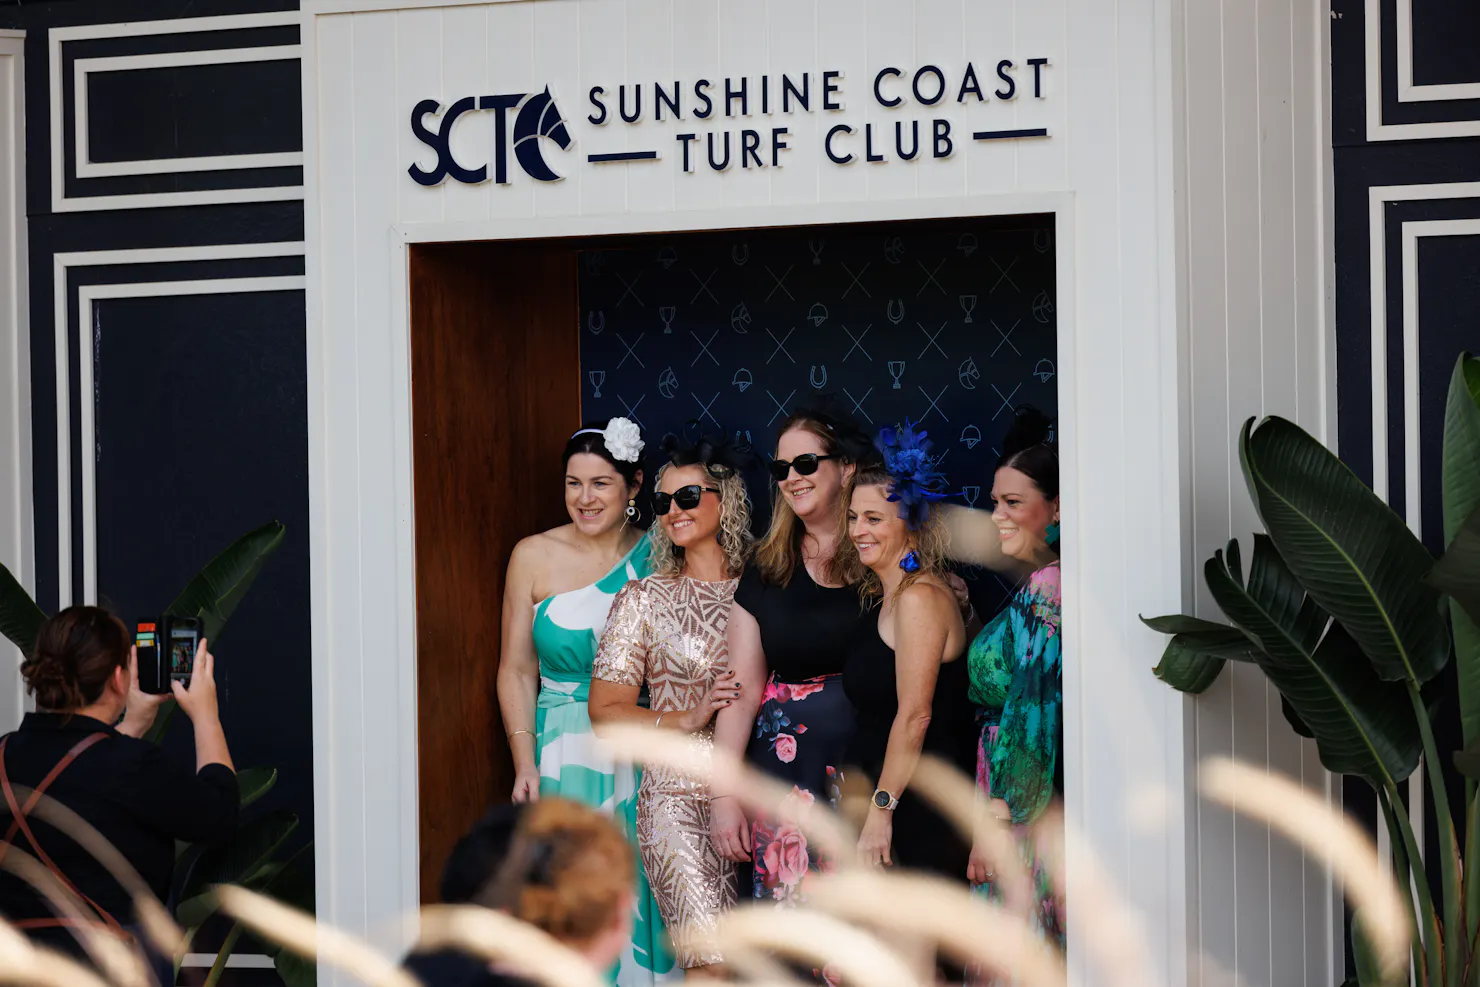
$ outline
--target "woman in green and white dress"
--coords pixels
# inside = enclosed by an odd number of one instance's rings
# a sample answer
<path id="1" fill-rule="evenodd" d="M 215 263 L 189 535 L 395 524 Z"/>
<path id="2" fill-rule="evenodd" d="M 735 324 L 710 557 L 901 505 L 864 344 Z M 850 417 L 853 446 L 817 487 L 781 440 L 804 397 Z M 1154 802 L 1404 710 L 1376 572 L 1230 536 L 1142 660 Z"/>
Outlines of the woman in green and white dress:
<path id="1" fill-rule="evenodd" d="M 505 584 L 501 662 L 498 674 L 498 695 L 515 765 L 514 801 L 536 800 L 542 795 L 559 795 L 611 812 L 635 844 L 637 768 L 615 760 L 593 734 L 587 704 L 594 655 L 615 594 L 630 581 L 649 575 L 649 542 L 642 530 L 631 523 L 636 517 L 635 499 L 642 482 L 640 430 L 631 420 L 616 418 L 577 430 L 565 447 L 565 503 L 572 522 L 521 540 L 511 555 Z M 638 859 L 633 939 L 612 976 L 617 987 L 644 987 L 678 977 L 659 913 Z"/>

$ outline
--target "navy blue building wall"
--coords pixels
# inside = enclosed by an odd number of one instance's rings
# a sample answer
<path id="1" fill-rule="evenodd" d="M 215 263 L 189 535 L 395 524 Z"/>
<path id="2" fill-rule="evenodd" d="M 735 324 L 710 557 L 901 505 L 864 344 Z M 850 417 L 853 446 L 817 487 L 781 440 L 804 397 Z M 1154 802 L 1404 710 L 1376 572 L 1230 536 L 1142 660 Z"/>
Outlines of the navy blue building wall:
<path id="1" fill-rule="evenodd" d="M 1386 430 L 1378 434 L 1380 454 L 1387 463 L 1389 503 L 1406 515 L 1411 453 L 1405 439 L 1405 370 L 1417 373 L 1419 514 L 1423 541 L 1436 554 L 1443 549 L 1439 475 L 1443 413 L 1450 374 L 1460 351 L 1480 352 L 1480 235 L 1433 235 L 1418 239 L 1416 279 L 1405 282 L 1402 260 L 1403 225 L 1418 221 L 1480 219 L 1480 190 L 1452 189 L 1452 185 L 1480 182 L 1480 136 L 1449 136 L 1441 127 L 1457 122 L 1480 135 L 1480 98 L 1400 102 L 1398 95 L 1398 0 L 1380 0 L 1378 23 L 1367 23 L 1365 0 L 1335 0 L 1331 5 L 1338 424 L 1341 457 L 1370 482 L 1374 463 L 1374 405 L 1386 411 Z M 1421 0 L 1412 4 L 1412 83 L 1416 86 L 1480 83 L 1480 8 L 1470 0 Z M 1445 702 L 1435 733 L 1441 751 L 1462 747 L 1455 703 Z M 1382 125 L 1429 125 L 1385 140 L 1392 132 L 1368 131 L 1368 83 L 1376 86 Z M 1364 785 L 1348 784 L 1345 789 L 1348 807 L 1375 825 L 1376 805 Z M 1416 291 L 1419 314 L 1415 348 L 1405 347 L 1403 312 L 1406 294 Z M 1378 78 L 1369 81 L 1366 46 L 1372 28 L 1379 43 Z M 1385 308 L 1373 313 L 1371 290 L 1374 277 L 1385 279 Z M 1373 342 L 1385 353 L 1386 373 L 1374 389 Z M 1451 772 L 1447 785 L 1459 820 L 1463 786 Z M 1375 229 L 1369 215 L 1373 192 L 1387 201 Z M 1436 695 L 1454 695 L 1453 669 L 1435 685 Z M 1438 846 L 1433 812 L 1426 812 L 1426 847 Z M 1373 270 L 1370 248 L 1375 235 L 1382 268 Z M 1438 888 L 1437 854 L 1430 854 L 1431 879 Z"/>
<path id="2" fill-rule="evenodd" d="M 205 200 L 224 198 L 211 190 L 301 187 L 301 167 L 176 172 L 81 178 L 72 127 L 81 101 L 86 101 L 88 159 L 102 163 L 302 150 L 299 62 L 294 58 L 169 68 L 147 67 L 93 74 L 83 94 L 73 90 L 76 59 L 298 44 L 297 25 L 118 36 L 106 26 L 118 22 L 260 13 L 295 8 L 293 0 L 91 0 L 0 6 L 0 27 L 26 29 L 26 135 L 37 579 L 39 603 L 52 612 L 60 597 L 59 528 L 71 533 L 70 597 L 83 599 L 83 460 L 89 457 L 95 470 L 96 568 L 99 600 L 130 620 L 160 611 L 199 567 L 240 534 L 274 518 L 287 524 L 287 538 L 235 616 L 215 651 L 224 722 L 237 765 L 278 767 L 281 781 L 264 807 L 288 807 L 301 816 L 298 843 L 312 835 L 313 809 L 308 568 L 305 302 L 301 286 L 193 295 L 205 281 L 303 276 L 303 255 L 269 256 L 251 245 L 303 241 L 302 193 L 286 192 L 282 201 L 140 205 L 140 200 L 86 201 L 97 197 L 198 191 Z M 61 116 L 51 117 L 48 37 L 53 28 L 98 24 L 103 37 L 63 41 Z M 141 297 L 106 298 L 79 314 L 78 293 L 86 286 L 141 285 L 168 281 L 175 287 L 126 289 Z M 71 496 L 59 498 L 58 379 L 71 427 L 63 453 L 70 460 Z M 63 135 L 63 209 L 53 201 L 51 143 L 54 127 Z M 54 257 L 67 257 L 64 320 L 53 314 Z M 237 985 L 278 982 L 272 970 L 231 970 L 228 978 Z M 176 255 L 127 254 L 101 265 L 89 252 L 190 248 Z M 80 425 L 86 401 L 95 419 L 95 442 L 84 449 Z M 187 758 L 191 740 L 181 718 L 168 742 Z M 68 365 L 60 378 L 55 357 L 59 332 L 68 343 Z M 192 948 L 209 953 L 222 932 L 209 929 Z M 82 393 L 84 360 L 91 364 L 93 391 Z M 236 259 L 209 259 L 221 246 L 235 246 Z M 185 970 L 181 983 L 199 981 L 205 970 Z"/>

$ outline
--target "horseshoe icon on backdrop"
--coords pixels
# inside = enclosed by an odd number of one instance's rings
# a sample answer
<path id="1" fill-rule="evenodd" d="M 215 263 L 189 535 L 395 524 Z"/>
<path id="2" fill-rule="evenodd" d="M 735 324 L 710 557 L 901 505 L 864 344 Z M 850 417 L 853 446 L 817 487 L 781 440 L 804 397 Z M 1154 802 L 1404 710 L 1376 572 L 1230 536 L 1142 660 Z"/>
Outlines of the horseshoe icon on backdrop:
<path id="1" fill-rule="evenodd" d="M 821 380 L 818 379 L 818 375 L 819 365 L 812 365 L 809 377 L 809 381 L 812 387 L 819 390 L 825 387 L 827 383 L 827 373 L 825 365 L 821 365 Z"/>
<path id="2" fill-rule="evenodd" d="M 892 324 L 898 325 L 904 320 L 906 311 L 903 299 L 888 301 L 886 305 L 886 313 L 889 320 Z"/>
<path id="3" fill-rule="evenodd" d="M 1033 243 L 1035 250 L 1042 254 L 1048 252 L 1052 244 L 1052 235 L 1049 230 L 1043 229 L 1034 232 Z"/>
<path id="4" fill-rule="evenodd" d="M 732 247 L 731 255 L 733 263 L 737 266 L 743 266 L 748 262 L 749 256 L 748 244 L 741 243 Z"/>
<path id="5" fill-rule="evenodd" d="M 593 335 L 600 335 L 605 327 L 605 319 L 603 311 L 593 311 L 588 314 L 588 327 Z"/>

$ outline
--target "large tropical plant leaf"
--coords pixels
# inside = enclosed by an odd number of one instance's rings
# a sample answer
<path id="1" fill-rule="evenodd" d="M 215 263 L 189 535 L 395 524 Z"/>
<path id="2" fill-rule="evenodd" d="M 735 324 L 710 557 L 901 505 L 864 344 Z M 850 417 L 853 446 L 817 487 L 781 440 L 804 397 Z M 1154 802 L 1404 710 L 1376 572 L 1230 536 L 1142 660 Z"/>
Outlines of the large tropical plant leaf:
<path id="1" fill-rule="evenodd" d="M 1160 679 L 1179 691 L 1190 694 L 1201 694 L 1214 683 L 1227 660 L 1253 661 L 1256 647 L 1239 629 L 1230 626 L 1185 615 L 1140 618 L 1148 627 L 1161 633 L 1173 635 L 1153 672 Z"/>
<path id="2" fill-rule="evenodd" d="M 302 957 L 288 950 L 284 949 L 279 951 L 274 959 L 274 964 L 276 971 L 283 981 L 286 987 L 316 987 L 316 976 L 317 968 L 315 959 Z"/>
<path id="3" fill-rule="evenodd" d="M 286 809 L 278 809 L 267 813 L 239 827 L 232 835 L 221 841 L 203 848 L 199 856 L 192 862 L 181 886 L 179 898 L 185 902 L 219 884 L 239 884 L 268 862 L 298 826 L 298 815 Z"/>
<path id="4" fill-rule="evenodd" d="M 41 626 L 48 618 L 6 566 L 0 565 L 0 633 L 20 650 L 23 655 L 29 655 L 34 646 Z"/>
<path id="5" fill-rule="evenodd" d="M 1435 565 L 1428 579 L 1429 583 L 1449 596 L 1473 620 L 1480 620 L 1480 509 L 1477 509 L 1459 529 L 1444 555 Z"/>
<path id="6" fill-rule="evenodd" d="M 1467 519 L 1473 519 L 1480 510 L 1480 360 L 1463 352 L 1457 360 L 1448 391 L 1443 440 L 1442 475 L 1442 497 L 1446 546 L 1453 545 Z M 1451 601 L 1449 609 L 1454 640 L 1460 714 L 1463 743 L 1468 747 L 1480 741 L 1480 616 L 1473 609 L 1468 613 Z"/>
<path id="7" fill-rule="evenodd" d="M 1335 455 L 1293 423 L 1275 416 L 1255 427 L 1251 418 L 1241 430 L 1240 459 L 1252 497 L 1279 554 L 1313 599 L 1342 625 L 1384 679 L 1422 684 L 1437 674 L 1449 658 L 1449 636 L 1439 611 L 1437 591 L 1423 582 L 1434 561 L 1398 515 L 1371 492 Z"/>
<path id="8" fill-rule="evenodd" d="M 244 809 L 252 804 L 268 793 L 274 787 L 278 777 L 277 768 L 248 768 L 237 772 L 237 782 L 240 795 L 239 808 Z"/>
<path id="9" fill-rule="evenodd" d="M 1342 625 L 1332 623 L 1326 611 L 1307 593 L 1267 536 L 1256 535 L 1247 585 L 1220 551 L 1205 566 L 1205 578 L 1212 596 L 1227 616 L 1261 647 L 1256 660 L 1316 742 L 1322 764 L 1333 772 L 1357 775 L 1379 788 L 1412 774 L 1422 752 L 1422 741 L 1405 686 L 1381 680 Z"/>
<path id="10" fill-rule="evenodd" d="M 191 580 L 166 610 L 168 614 L 183 616 L 200 616 L 204 624 L 204 636 L 213 643 L 217 642 L 224 626 L 269 558 L 282 542 L 286 528 L 279 522 L 273 521 L 241 537 L 213 559 Z"/>

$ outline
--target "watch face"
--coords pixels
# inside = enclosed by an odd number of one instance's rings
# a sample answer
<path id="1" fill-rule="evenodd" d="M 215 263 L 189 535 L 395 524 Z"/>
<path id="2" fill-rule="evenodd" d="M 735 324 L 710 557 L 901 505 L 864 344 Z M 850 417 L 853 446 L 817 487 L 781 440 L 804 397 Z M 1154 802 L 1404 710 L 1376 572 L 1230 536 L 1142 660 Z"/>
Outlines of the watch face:
<path id="1" fill-rule="evenodd" d="M 878 790 L 874 796 L 874 802 L 877 807 L 882 808 L 888 808 L 892 800 L 892 795 L 882 790 Z"/>

